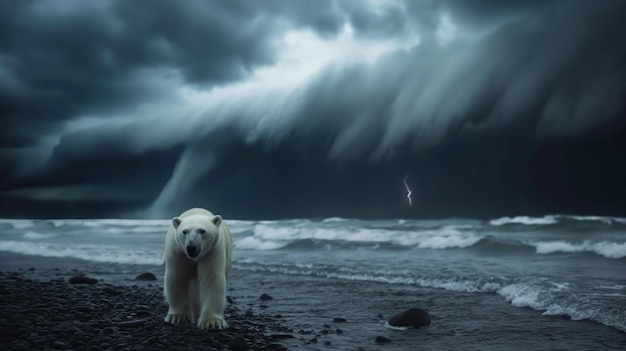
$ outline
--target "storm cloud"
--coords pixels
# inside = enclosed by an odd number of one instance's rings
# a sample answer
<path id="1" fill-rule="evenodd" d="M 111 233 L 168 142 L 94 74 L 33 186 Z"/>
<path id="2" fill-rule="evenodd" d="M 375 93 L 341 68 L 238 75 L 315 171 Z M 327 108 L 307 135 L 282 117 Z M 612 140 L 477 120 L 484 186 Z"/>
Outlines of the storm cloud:
<path id="1" fill-rule="evenodd" d="M 620 1 L 369 1 L 365 7 L 361 1 L 231 1 L 227 2 L 169 1 L 35 1 L 2 3 L 0 10 L 0 110 L 3 122 L 0 134 L 0 162 L 5 165 L 2 210 L 12 215 L 46 215 L 45 203 L 95 203 L 93 212 L 58 212 L 60 216 L 132 213 L 136 215 L 168 216 L 171 212 L 192 205 L 222 208 L 234 217 L 334 216 L 398 217 L 415 216 L 489 216 L 551 211 L 619 214 L 618 204 L 626 199 L 624 155 L 626 52 L 620 33 L 626 32 L 626 5 Z M 402 179 L 407 172 L 415 186 L 419 209 L 410 212 L 402 201 Z"/>

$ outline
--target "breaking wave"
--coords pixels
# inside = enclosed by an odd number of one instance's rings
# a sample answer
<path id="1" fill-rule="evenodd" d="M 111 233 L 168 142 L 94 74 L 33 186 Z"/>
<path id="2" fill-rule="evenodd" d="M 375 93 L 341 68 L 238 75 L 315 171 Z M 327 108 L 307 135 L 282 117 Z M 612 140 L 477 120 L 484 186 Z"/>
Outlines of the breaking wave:
<path id="1" fill-rule="evenodd" d="M 591 252 L 607 258 L 618 259 L 626 257 L 626 242 L 620 243 L 604 241 L 598 242 L 585 241 L 580 243 L 576 243 L 560 240 L 558 241 L 536 242 L 528 243 L 532 246 L 535 247 L 538 254 L 563 253 L 568 253 Z"/>
<path id="2" fill-rule="evenodd" d="M 601 216 L 585 216 L 563 215 L 547 215 L 542 217 L 517 216 L 515 217 L 506 217 L 490 220 L 489 223 L 492 226 L 518 225 L 535 226 L 564 224 L 578 224 L 585 223 L 608 226 L 622 226 L 626 225 L 626 218 Z"/>
<path id="3" fill-rule="evenodd" d="M 373 249 L 382 248 L 411 248 L 434 249 L 464 248 L 477 244 L 484 236 L 473 233 L 460 231 L 453 226 L 447 226 L 437 229 L 414 231 L 393 230 L 376 228 L 323 228 L 311 226 L 297 227 L 280 227 L 263 224 L 257 224 L 252 230 L 252 235 L 236 240 L 234 244 L 236 248 L 246 250 L 273 250 L 285 248 L 343 248 L 368 247 Z"/>

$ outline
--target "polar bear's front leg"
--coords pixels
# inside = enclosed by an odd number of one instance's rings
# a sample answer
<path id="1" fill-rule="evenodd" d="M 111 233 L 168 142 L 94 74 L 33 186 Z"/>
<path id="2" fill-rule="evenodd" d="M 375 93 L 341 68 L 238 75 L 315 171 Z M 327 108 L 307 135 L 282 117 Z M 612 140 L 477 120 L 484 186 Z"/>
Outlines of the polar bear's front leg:
<path id="1" fill-rule="evenodd" d="M 191 322 L 189 293 L 190 275 L 189 270 L 185 267 L 180 267 L 177 265 L 184 264 L 181 262 L 170 262 L 166 262 L 164 285 L 164 293 L 169 307 L 167 314 L 164 319 L 166 323 L 179 324 L 189 322 Z"/>
<path id="2" fill-rule="evenodd" d="M 199 276 L 204 277 L 198 280 L 199 294 L 200 303 L 201 307 L 200 316 L 198 320 L 198 327 L 202 329 L 224 329 L 229 327 L 224 318 L 224 312 L 226 305 L 226 278 L 224 272 L 210 272 L 211 268 L 199 269 Z"/>

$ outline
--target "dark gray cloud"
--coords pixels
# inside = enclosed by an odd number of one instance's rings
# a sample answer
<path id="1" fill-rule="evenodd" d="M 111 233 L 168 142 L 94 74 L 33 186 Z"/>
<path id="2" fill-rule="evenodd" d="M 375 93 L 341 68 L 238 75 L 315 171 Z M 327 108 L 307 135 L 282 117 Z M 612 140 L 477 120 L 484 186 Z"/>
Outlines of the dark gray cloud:
<path id="1" fill-rule="evenodd" d="M 270 64 L 275 60 L 276 40 L 286 29 L 293 27 L 309 28 L 326 37 L 336 36 L 350 14 L 344 12 L 347 6 L 364 16 L 368 14 L 356 3 L 337 4 L 333 1 L 306 2 L 272 1 L 262 4 L 248 0 L 221 2 L 189 0 L 173 2 L 167 1 L 12 1 L 0 3 L 0 110 L 4 123 L 0 146 L 24 146 L 32 143 L 51 128 L 57 128 L 57 123 L 83 114 L 110 113 L 131 108 L 139 102 L 171 95 L 172 89 L 154 76 L 179 77 L 181 82 L 210 88 L 244 79 L 259 67 Z M 387 21 L 371 15 L 367 18 L 379 22 L 372 27 L 386 26 Z"/>
<path id="2" fill-rule="evenodd" d="M 626 3 L 619 1 L 372 1 L 365 7 L 361 1 L 245 1 L 213 2 L 193 1 L 153 1 L 65 2 L 43 1 L 2 3 L 0 13 L 0 110 L 3 120 L 0 145 L 0 162 L 15 171 L 5 174 L 6 194 L 39 199 L 63 187 L 63 194 L 95 196 L 88 186 L 101 185 L 121 194 L 137 182 L 144 184 L 132 204 L 164 213 L 193 201 L 215 199 L 232 211 L 250 215 L 250 208 L 268 200 L 281 205 L 265 206 L 268 215 L 332 215 L 332 210 L 352 215 L 408 215 L 392 205 L 381 210 L 378 200 L 393 201 L 388 188 L 371 189 L 373 182 L 391 182 L 409 169 L 426 187 L 421 193 L 433 206 L 431 215 L 464 214 L 478 201 L 486 203 L 484 213 L 507 202 L 509 211 L 606 209 L 594 194 L 612 195 L 585 183 L 609 179 L 617 188 L 611 194 L 626 194 L 618 179 L 626 173 L 608 160 L 620 156 L 615 141 L 625 128 L 626 51 L 619 34 L 626 31 Z M 574 159 L 550 171 L 565 177 L 569 170 L 579 174 L 571 184 L 572 193 L 585 193 L 581 207 L 563 208 L 568 187 L 536 178 L 540 168 L 584 144 L 593 156 Z M 306 75 L 291 66 L 284 35 L 295 32 L 296 45 L 313 47 L 301 61 L 312 65 L 325 55 L 334 58 Z M 583 171 L 595 156 L 602 160 L 595 166 L 612 167 L 613 176 Z M 307 188 L 300 202 L 290 199 L 303 182 Z M 352 183 L 369 190 L 362 194 L 343 188 Z M 316 41 L 333 44 L 332 49 L 314 45 Z M 329 213 L 316 213 L 318 206 L 328 209 Z M 355 203 L 368 204 L 367 209 L 354 207 Z M 141 183 L 147 173 L 152 181 Z"/>

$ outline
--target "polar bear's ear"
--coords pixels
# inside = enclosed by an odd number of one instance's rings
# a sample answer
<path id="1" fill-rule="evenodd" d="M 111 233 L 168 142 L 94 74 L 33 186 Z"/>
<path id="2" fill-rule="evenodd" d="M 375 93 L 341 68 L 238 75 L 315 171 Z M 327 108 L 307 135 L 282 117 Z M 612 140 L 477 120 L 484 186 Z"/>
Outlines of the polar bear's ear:
<path id="1" fill-rule="evenodd" d="M 182 219 L 178 217 L 174 217 L 172 220 L 172 226 L 173 224 L 174 228 L 178 228 L 178 227 L 182 221 Z"/>
<path id="2" fill-rule="evenodd" d="M 219 215 L 215 215 L 212 219 L 212 222 L 216 225 L 214 226 L 219 227 L 222 222 L 222 217 Z"/>

